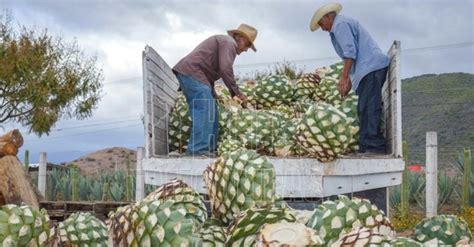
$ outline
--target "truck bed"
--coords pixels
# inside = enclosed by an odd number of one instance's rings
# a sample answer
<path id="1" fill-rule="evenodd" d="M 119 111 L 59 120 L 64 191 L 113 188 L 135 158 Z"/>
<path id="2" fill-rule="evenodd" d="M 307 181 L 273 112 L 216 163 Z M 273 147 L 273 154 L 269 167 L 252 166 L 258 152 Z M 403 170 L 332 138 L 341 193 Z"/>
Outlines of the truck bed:
<path id="1" fill-rule="evenodd" d="M 276 189 L 278 194 L 285 198 L 322 198 L 330 196 L 390 187 L 401 183 L 402 172 L 405 166 L 402 158 L 401 129 L 401 89 L 399 71 L 400 42 L 396 40 L 388 52 L 391 63 L 382 94 L 383 101 L 384 125 L 384 130 L 387 141 L 389 154 L 369 156 L 359 155 L 350 155 L 342 156 L 333 162 L 323 163 L 311 158 L 292 157 L 288 158 L 268 157 L 276 169 Z M 155 50 L 147 45 L 143 53 L 144 104 L 145 110 L 145 156 L 142 161 L 145 183 L 149 184 L 160 185 L 174 178 L 181 178 L 201 193 L 208 194 L 202 179 L 202 174 L 205 169 L 214 159 L 199 157 L 174 157 L 166 156 L 169 152 L 168 137 L 168 116 L 177 96 L 178 83 L 170 68 Z"/>

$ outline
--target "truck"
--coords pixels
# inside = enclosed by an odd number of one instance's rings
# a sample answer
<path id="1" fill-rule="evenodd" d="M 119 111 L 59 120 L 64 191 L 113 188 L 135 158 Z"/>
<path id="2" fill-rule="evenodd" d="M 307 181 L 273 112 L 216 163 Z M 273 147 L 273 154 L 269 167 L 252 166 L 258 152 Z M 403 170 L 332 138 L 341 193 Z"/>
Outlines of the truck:
<path id="1" fill-rule="evenodd" d="M 388 192 L 390 187 L 401 184 L 403 171 L 405 167 L 402 153 L 401 90 L 400 65 L 400 41 L 394 41 L 387 53 L 390 61 L 387 77 L 382 90 L 383 110 L 383 128 L 387 143 L 388 154 L 382 155 L 352 155 L 342 156 L 331 162 L 323 163 L 311 158 L 298 158 L 268 157 L 269 161 L 273 164 L 276 175 L 276 192 L 287 201 L 289 205 L 297 209 L 311 209 L 323 200 L 342 194 L 367 198 L 388 214 L 389 198 Z M 207 192 L 203 180 L 203 172 L 214 159 L 210 158 L 185 156 L 181 157 L 168 156 L 169 150 L 168 128 L 170 111 L 177 100 L 179 84 L 169 65 L 165 61 L 152 47 L 146 46 L 142 54 L 143 76 L 143 93 L 145 142 L 143 154 L 139 157 L 143 176 L 144 184 L 161 185 L 174 178 L 181 179 L 205 196 Z"/>

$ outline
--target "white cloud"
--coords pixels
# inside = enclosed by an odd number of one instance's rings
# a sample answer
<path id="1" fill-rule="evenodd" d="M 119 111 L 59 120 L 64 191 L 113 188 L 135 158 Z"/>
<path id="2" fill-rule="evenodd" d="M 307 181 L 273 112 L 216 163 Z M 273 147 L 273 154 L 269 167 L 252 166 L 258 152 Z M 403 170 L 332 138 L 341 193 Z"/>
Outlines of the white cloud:
<path id="1" fill-rule="evenodd" d="M 160 40 L 158 45 L 164 48 L 168 48 L 174 50 L 187 51 L 189 52 L 196 46 L 205 39 L 210 36 L 215 34 L 215 32 L 207 31 L 203 32 L 187 31 L 178 31 L 171 33 Z M 176 60 L 178 54 L 175 54 L 174 57 Z"/>
<path id="2" fill-rule="evenodd" d="M 141 71 L 141 63 L 142 59 L 141 55 L 146 43 L 140 42 L 117 39 L 98 41 L 97 48 L 102 51 L 104 57 L 98 61 L 104 64 L 105 77 L 106 81 L 113 81 L 140 75 Z"/>
<path id="3" fill-rule="evenodd" d="M 182 24 L 181 19 L 178 15 L 171 13 L 166 13 L 165 15 L 168 22 L 171 28 L 171 30 L 176 31 L 181 29 L 182 28 Z"/>

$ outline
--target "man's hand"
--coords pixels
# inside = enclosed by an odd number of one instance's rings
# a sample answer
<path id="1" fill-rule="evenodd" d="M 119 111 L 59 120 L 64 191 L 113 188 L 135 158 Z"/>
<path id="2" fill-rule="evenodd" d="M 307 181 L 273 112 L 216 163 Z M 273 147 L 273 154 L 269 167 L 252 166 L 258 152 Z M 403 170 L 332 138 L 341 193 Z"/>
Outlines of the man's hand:
<path id="1" fill-rule="evenodd" d="M 240 102 L 240 104 L 243 108 L 247 108 L 248 104 L 248 99 L 246 95 L 242 93 L 239 93 L 241 94 L 234 96 L 237 97 Z"/>
<path id="2" fill-rule="evenodd" d="M 350 91 L 352 86 L 351 82 L 350 77 L 346 77 L 342 76 L 341 77 L 339 80 L 337 87 L 340 94 L 342 98 L 346 97 L 349 92 Z"/>
<path id="3" fill-rule="evenodd" d="M 349 78 L 350 70 L 351 68 L 353 63 L 353 59 L 347 58 L 345 58 L 344 61 L 344 66 L 341 77 L 337 85 L 338 90 L 342 98 L 346 97 L 350 90 L 352 86 L 350 76 Z"/>
<path id="4" fill-rule="evenodd" d="M 246 104 L 248 101 L 248 99 L 246 95 L 242 93 L 241 93 L 238 95 L 237 96 L 241 101 L 242 99 L 242 103 Z"/>

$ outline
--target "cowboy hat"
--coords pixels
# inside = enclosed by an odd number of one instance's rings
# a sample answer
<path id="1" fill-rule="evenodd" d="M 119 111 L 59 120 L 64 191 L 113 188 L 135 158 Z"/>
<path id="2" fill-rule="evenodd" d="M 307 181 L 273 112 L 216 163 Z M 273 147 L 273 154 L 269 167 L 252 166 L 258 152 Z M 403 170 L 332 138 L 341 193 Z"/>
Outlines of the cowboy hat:
<path id="1" fill-rule="evenodd" d="M 253 27 L 249 25 L 245 24 L 242 24 L 236 29 L 229 30 L 227 31 L 229 35 L 236 34 L 234 33 L 239 34 L 243 36 L 249 41 L 250 41 L 252 50 L 256 51 L 254 44 L 257 34 L 257 30 Z"/>
<path id="2" fill-rule="evenodd" d="M 342 5 L 338 3 L 328 3 L 330 4 L 326 4 L 319 8 L 314 14 L 311 20 L 310 25 L 310 30 L 313 31 L 317 30 L 320 27 L 318 23 L 322 17 L 331 12 L 334 12 L 339 13 L 342 9 Z"/>

